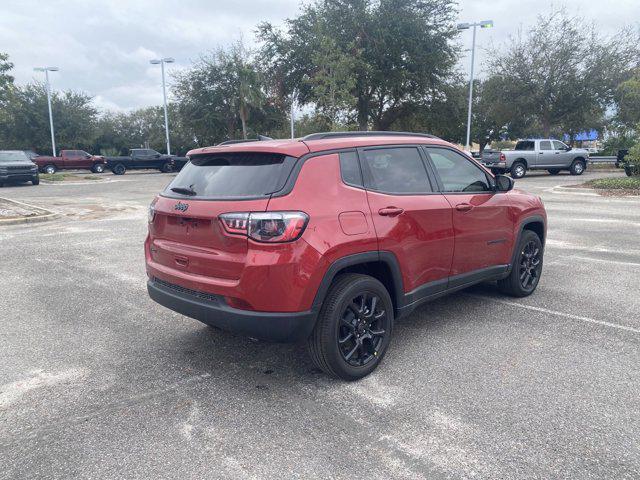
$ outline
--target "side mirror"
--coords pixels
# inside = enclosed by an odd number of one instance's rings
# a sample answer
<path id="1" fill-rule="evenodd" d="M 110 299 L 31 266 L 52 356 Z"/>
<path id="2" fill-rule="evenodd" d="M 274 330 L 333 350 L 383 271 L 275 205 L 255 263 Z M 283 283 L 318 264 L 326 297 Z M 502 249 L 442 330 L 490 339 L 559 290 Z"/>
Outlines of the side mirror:
<path id="1" fill-rule="evenodd" d="M 570 146 L 566 146 L 565 148 L 565 152 L 566 150 L 567 152 L 572 150 L 572 147 Z"/>
<path id="2" fill-rule="evenodd" d="M 495 179 L 496 183 L 496 192 L 507 192 L 513 189 L 515 184 L 514 180 L 510 177 L 505 175 L 496 175 Z"/>

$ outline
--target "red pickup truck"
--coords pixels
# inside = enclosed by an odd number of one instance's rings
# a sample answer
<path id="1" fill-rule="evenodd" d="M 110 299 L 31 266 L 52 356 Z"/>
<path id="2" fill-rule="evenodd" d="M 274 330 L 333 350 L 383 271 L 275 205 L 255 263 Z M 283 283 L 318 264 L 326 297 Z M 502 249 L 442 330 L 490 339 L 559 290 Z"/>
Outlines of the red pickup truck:
<path id="1" fill-rule="evenodd" d="M 31 160 L 37 164 L 40 171 L 49 174 L 54 174 L 57 170 L 70 169 L 88 169 L 95 173 L 103 173 L 106 167 L 106 161 L 104 157 L 93 155 L 81 150 L 62 150 L 59 157 L 45 156 L 37 156 Z"/>

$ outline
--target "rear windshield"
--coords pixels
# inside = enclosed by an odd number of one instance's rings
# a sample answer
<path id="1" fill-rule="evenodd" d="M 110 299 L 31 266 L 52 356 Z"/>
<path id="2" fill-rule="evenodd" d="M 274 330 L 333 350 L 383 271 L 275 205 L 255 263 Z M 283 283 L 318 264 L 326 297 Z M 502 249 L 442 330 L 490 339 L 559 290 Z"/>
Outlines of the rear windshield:
<path id="1" fill-rule="evenodd" d="M 193 156 L 167 188 L 163 195 L 170 197 L 181 198 L 222 199 L 253 198 L 267 196 L 282 189 L 291 171 L 296 159 L 282 154 L 255 152 L 241 153 L 215 154 Z"/>
<path id="2" fill-rule="evenodd" d="M 28 162 L 30 161 L 26 154 L 22 151 L 0 151 L 0 163 L 19 162 Z"/>

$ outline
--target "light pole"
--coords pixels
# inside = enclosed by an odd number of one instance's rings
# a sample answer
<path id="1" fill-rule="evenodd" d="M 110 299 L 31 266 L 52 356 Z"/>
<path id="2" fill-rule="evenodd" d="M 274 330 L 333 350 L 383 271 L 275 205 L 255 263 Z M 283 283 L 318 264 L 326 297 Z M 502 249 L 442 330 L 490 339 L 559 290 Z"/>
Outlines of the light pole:
<path id="1" fill-rule="evenodd" d="M 53 156 L 56 157 L 56 150 L 54 130 L 52 112 L 51 97 L 49 75 L 49 71 L 59 71 L 59 67 L 53 67 L 38 67 L 34 68 L 34 71 L 45 72 L 46 84 L 46 90 L 47 96 L 48 108 L 50 127 L 52 146 Z"/>
<path id="2" fill-rule="evenodd" d="M 489 28 L 493 27 L 493 20 L 485 20 L 480 22 L 470 23 L 461 23 L 457 25 L 457 30 L 465 30 L 473 27 L 473 36 L 471 54 L 471 67 L 470 78 L 467 121 L 466 144 L 466 150 L 471 151 L 470 138 L 471 123 L 472 111 L 473 85 L 474 77 L 475 46 L 476 40 L 476 27 L 480 26 L 482 28 Z"/>
<path id="3" fill-rule="evenodd" d="M 295 89 L 292 93 L 291 98 L 290 117 L 290 121 L 291 139 L 295 139 L 295 120 L 294 116 L 295 102 Z"/>
<path id="4" fill-rule="evenodd" d="M 162 85 L 164 105 L 164 109 L 165 129 L 166 139 L 167 155 L 171 155 L 170 148 L 170 142 L 168 121 L 167 104 L 166 90 L 165 79 L 165 63 L 173 63 L 175 60 L 171 57 L 165 57 L 167 58 L 155 59 L 149 62 L 154 65 L 161 64 L 162 81 Z"/>

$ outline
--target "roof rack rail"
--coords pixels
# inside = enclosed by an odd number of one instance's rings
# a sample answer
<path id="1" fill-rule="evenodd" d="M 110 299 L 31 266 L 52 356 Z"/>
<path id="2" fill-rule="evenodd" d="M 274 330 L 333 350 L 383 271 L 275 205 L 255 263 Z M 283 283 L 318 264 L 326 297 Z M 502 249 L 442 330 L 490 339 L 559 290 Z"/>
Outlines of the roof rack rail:
<path id="1" fill-rule="evenodd" d="M 308 135 L 302 138 L 303 141 L 326 139 L 336 138 L 353 137 L 382 136 L 409 136 L 438 139 L 439 137 L 433 135 L 421 133 L 402 132 L 394 131 L 346 131 L 344 132 L 332 132 L 316 133 Z"/>
<path id="2" fill-rule="evenodd" d="M 266 141 L 273 140 L 273 138 L 267 136 L 259 135 L 258 134 L 258 138 L 252 139 L 237 139 L 224 141 L 215 146 L 220 146 L 244 143 L 262 141 Z"/>

